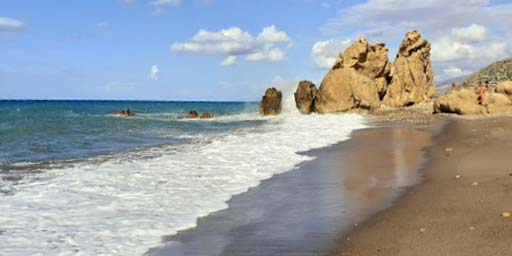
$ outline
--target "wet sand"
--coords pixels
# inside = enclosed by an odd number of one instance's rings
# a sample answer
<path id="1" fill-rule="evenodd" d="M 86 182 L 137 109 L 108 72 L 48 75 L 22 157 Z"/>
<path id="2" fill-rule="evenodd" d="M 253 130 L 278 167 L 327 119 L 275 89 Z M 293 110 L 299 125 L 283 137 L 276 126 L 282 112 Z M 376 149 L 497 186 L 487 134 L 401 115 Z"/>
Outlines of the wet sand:
<path id="1" fill-rule="evenodd" d="M 352 139 L 327 148 L 306 152 L 305 154 L 315 156 L 315 160 L 301 164 L 296 170 L 277 175 L 245 193 L 236 196 L 228 202 L 228 208 L 199 219 L 197 227 L 180 232 L 176 235 L 163 238 L 163 247 L 153 249 L 147 254 L 157 256 L 170 255 L 174 256 L 185 255 L 201 256 L 206 255 L 325 255 L 339 249 L 339 237 L 373 214 L 387 208 L 409 187 L 419 182 L 420 178 L 418 170 L 425 161 L 423 148 L 431 143 L 432 132 L 428 129 L 417 129 L 399 126 L 395 127 L 374 128 L 357 131 L 352 134 Z"/>
<path id="2" fill-rule="evenodd" d="M 429 161 L 424 170 L 425 180 L 420 185 L 416 186 L 400 199 L 396 205 L 378 214 L 352 230 L 342 241 L 335 255 L 352 256 L 388 255 L 399 256 L 429 256 L 433 255 L 460 256 L 474 255 L 491 256 L 505 256 L 512 255 L 512 219 L 499 216 L 503 212 L 512 212 L 512 117 L 500 117 L 500 118 L 472 120 L 455 119 L 450 121 L 439 135 L 434 138 L 434 144 L 427 149 Z"/>

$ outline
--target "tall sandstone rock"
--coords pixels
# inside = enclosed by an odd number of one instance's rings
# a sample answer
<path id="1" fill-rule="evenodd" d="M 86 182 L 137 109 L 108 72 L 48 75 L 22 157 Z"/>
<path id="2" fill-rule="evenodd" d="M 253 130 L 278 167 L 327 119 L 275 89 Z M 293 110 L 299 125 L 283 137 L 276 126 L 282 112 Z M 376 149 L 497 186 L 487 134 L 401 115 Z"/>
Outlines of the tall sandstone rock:
<path id="1" fill-rule="evenodd" d="M 435 93 L 434 78 L 430 57 L 431 44 L 425 39 L 424 39 L 418 31 L 414 30 L 407 33 L 401 44 L 400 48 L 392 67 L 391 73 L 392 79 L 383 101 L 384 104 L 390 107 L 400 107 L 412 105 L 432 99 Z"/>
<path id="2" fill-rule="evenodd" d="M 275 88 L 268 88 L 265 93 L 265 94 L 262 98 L 261 103 L 260 101 L 259 111 L 262 116 L 277 115 L 279 115 L 281 111 L 281 107 L 282 95 L 281 91 L 280 91 Z"/>
<path id="3" fill-rule="evenodd" d="M 300 81 L 296 91 L 294 94 L 297 109 L 302 113 L 305 114 L 310 114 L 310 113 L 315 111 L 314 101 L 317 93 L 317 89 L 315 84 L 314 84 L 310 81 Z"/>
<path id="4" fill-rule="evenodd" d="M 334 65 L 329 71 L 323 80 L 318 91 L 314 104 L 316 112 L 323 113 L 343 112 L 358 108 L 370 110 L 380 107 L 380 102 L 386 91 L 391 68 L 388 58 L 388 50 L 383 43 L 370 44 L 365 38 L 359 38 L 353 45 L 346 49 L 344 53 L 340 55 Z"/>

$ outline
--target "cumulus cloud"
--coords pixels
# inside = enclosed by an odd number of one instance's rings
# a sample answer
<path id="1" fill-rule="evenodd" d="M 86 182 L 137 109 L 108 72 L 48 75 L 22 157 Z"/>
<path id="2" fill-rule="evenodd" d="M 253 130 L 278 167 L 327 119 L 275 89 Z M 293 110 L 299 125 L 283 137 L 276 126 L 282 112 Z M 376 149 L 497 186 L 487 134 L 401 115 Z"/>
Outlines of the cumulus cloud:
<path id="1" fill-rule="evenodd" d="M 25 27 L 24 23 L 18 20 L 12 18 L 4 17 L 0 17 L 0 32 L 14 32 L 23 30 Z"/>
<path id="2" fill-rule="evenodd" d="M 160 71 L 158 65 L 155 65 L 151 66 L 150 70 L 149 77 L 151 80 L 158 80 L 158 75 L 159 77 Z"/>
<path id="3" fill-rule="evenodd" d="M 261 31 L 257 37 L 258 41 L 264 44 L 287 43 L 291 43 L 291 38 L 283 31 L 281 31 L 277 30 L 276 25 L 271 25 L 273 26 L 266 27 Z"/>
<path id="4" fill-rule="evenodd" d="M 331 68 L 335 62 L 339 53 L 343 51 L 350 45 L 351 41 L 350 39 L 344 40 L 340 40 L 330 39 L 332 40 L 320 41 L 317 42 L 313 45 L 311 54 L 314 64 L 319 68 Z"/>
<path id="5" fill-rule="evenodd" d="M 213 32 L 205 30 L 201 30 L 196 33 L 190 41 L 184 42 L 176 42 L 171 45 L 171 51 L 178 53 L 186 53 L 205 54 L 227 56 L 233 56 L 246 55 L 246 61 L 268 61 L 275 62 L 285 60 L 285 54 L 281 49 L 271 47 L 276 44 L 290 44 L 292 40 L 285 31 L 279 31 L 274 25 L 264 28 L 256 37 L 245 31 L 237 27 L 233 27 Z"/>
<path id="6" fill-rule="evenodd" d="M 452 29 L 450 36 L 440 38 L 440 39 L 432 43 L 432 57 L 433 61 L 442 62 L 447 62 L 460 60 L 491 59 L 498 59 L 508 55 L 509 51 L 507 42 L 499 41 L 487 40 L 486 35 L 487 30 L 484 26 L 473 24 L 469 26 Z"/>
<path id="7" fill-rule="evenodd" d="M 455 28 L 453 28 L 451 33 L 453 37 L 457 40 L 461 42 L 471 43 L 482 42 L 486 37 L 487 29 L 483 26 L 477 24 L 473 24 L 467 27 Z"/>
<path id="8" fill-rule="evenodd" d="M 275 62 L 279 62 L 284 60 L 285 58 L 285 54 L 281 49 L 277 48 L 272 48 L 274 49 L 271 49 L 267 52 L 258 52 L 250 54 L 245 57 L 246 61 L 255 62 L 262 61 Z"/>
<path id="9" fill-rule="evenodd" d="M 235 65 L 237 60 L 237 56 L 229 56 L 225 58 L 221 63 L 222 66 L 230 66 Z"/>

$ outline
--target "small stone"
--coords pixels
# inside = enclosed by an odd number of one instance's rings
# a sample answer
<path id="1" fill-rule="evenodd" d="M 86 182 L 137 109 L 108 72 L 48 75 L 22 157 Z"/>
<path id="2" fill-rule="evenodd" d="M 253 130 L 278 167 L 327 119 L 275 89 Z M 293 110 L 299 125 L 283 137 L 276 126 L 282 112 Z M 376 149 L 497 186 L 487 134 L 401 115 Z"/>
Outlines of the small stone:
<path id="1" fill-rule="evenodd" d="M 472 186 L 478 186 L 480 184 L 478 182 L 474 182 L 473 181 Z"/>
<path id="2" fill-rule="evenodd" d="M 358 223 L 355 223 L 354 226 L 357 227 L 358 225 Z"/>
<path id="3" fill-rule="evenodd" d="M 447 152 L 453 152 L 454 149 L 450 147 L 449 147 L 444 150 Z"/>
<path id="4" fill-rule="evenodd" d="M 461 175 L 459 174 L 455 176 L 456 179 L 460 179 L 461 177 Z"/>
<path id="5" fill-rule="evenodd" d="M 422 233 L 426 232 L 426 228 L 420 228 L 419 232 L 420 231 Z"/>
<path id="6" fill-rule="evenodd" d="M 469 229 L 473 231 L 474 229 L 475 231 L 475 227 L 473 226 L 469 227 Z"/>
<path id="7" fill-rule="evenodd" d="M 511 217 L 511 213 L 507 212 L 504 212 L 500 215 L 504 218 L 510 218 Z"/>
<path id="8" fill-rule="evenodd" d="M 349 237 L 347 237 L 346 240 L 349 241 L 352 239 Z"/>

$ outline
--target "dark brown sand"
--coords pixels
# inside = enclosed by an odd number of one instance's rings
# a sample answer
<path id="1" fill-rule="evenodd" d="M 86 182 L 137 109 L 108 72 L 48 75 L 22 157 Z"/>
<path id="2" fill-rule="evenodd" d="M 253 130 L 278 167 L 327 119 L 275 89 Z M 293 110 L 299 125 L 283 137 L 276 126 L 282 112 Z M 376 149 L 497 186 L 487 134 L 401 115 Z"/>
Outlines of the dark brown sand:
<path id="1" fill-rule="evenodd" d="M 512 255 L 512 218 L 504 218 L 499 215 L 503 212 L 512 212 L 512 117 L 501 117 L 492 119 L 467 120 L 457 119 L 449 121 L 442 133 L 435 137 L 433 145 L 426 150 L 430 160 L 423 172 L 425 176 L 424 182 L 410 190 L 396 205 L 376 215 L 354 229 L 343 238 L 337 255 L 366 256 L 374 255 L 413 256 L 433 255 L 448 256 L 507 256 Z"/>

